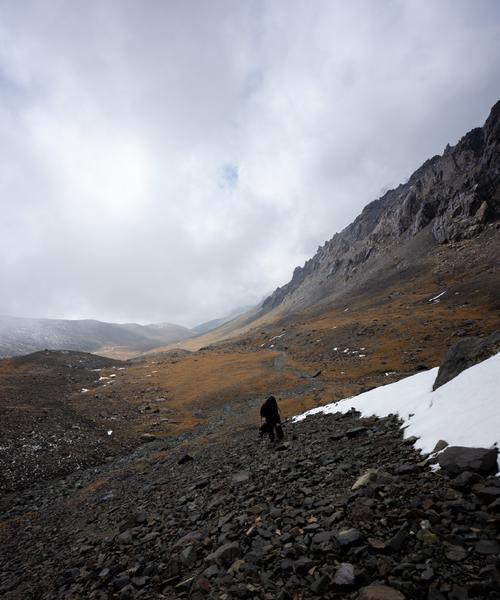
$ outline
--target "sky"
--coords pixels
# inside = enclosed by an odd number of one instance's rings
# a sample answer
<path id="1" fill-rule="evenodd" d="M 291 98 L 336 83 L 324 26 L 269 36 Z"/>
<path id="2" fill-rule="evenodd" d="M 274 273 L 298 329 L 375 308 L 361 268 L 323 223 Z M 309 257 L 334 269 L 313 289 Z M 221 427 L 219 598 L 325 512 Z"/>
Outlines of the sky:
<path id="1" fill-rule="evenodd" d="M 206 0 L 85 0 L 0 0 L 0 315 L 63 318 L 95 318 L 108 321 L 173 322 L 190 326 L 257 302 L 290 279 L 295 266 L 303 264 L 327 239 L 350 223 L 367 203 L 405 180 L 422 162 L 485 121 L 491 107 L 500 97 L 500 3 L 496 0 L 382 0 L 376 1 Z"/>

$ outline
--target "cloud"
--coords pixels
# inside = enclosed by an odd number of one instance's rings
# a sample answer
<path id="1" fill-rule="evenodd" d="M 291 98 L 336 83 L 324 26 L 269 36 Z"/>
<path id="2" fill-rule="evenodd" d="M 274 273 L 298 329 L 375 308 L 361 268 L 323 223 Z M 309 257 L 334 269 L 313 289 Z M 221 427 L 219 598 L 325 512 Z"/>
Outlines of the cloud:
<path id="1" fill-rule="evenodd" d="M 0 50 L 0 313 L 34 316 L 81 317 L 147 322 L 169 320 L 189 325 L 222 315 L 236 306 L 254 302 L 288 280 L 294 267 L 313 254 L 318 245 L 348 224 L 382 189 L 403 182 L 419 164 L 486 118 L 489 108 L 500 97 L 500 7 L 496 1 L 423 3 L 414 1 L 303 2 L 151 1 L 146 5 L 130 1 L 75 3 L 59 0 L 50 3 L 5 1 L 1 5 Z"/>

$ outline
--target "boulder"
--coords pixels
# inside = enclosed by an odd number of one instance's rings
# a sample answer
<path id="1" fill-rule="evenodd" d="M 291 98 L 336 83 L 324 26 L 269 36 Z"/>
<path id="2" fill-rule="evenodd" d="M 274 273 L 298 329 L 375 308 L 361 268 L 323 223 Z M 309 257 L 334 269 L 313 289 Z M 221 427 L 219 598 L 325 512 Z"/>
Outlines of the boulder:
<path id="1" fill-rule="evenodd" d="M 452 446 L 445 449 L 438 457 L 439 464 L 444 470 L 453 475 L 458 475 L 466 471 L 470 471 L 484 475 L 488 475 L 497 473 L 497 456 L 498 452 L 497 448 L 492 448 L 488 449 L 482 448 L 471 448 L 456 446 Z"/>
<path id="2" fill-rule="evenodd" d="M 435 390 L 455 377 L 464 370 L 500 352 L 500 331 L 496 331 L 486 338 L 476 337 L 465 338 L 453 346 L 449 349 L 439 370 L 432 389 Z"/>

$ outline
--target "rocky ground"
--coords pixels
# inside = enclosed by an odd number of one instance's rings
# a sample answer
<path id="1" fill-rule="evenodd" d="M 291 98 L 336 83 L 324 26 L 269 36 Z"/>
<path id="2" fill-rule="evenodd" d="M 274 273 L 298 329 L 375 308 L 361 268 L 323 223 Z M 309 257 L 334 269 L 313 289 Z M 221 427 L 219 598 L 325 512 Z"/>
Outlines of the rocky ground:
<path id="1" fill-rule="evenodd" d="M 133 445 L 107 435 L 109 428 L 100 415 L 103 407 L 95 406 L 99 401 L 90 390 L 108 370 L 114 379 L 123 362 L 79 352 L 45 350 L 22 357 L 0 360 L 0 409 L 2 416 L 0 428 L 0 488 L 2 492 L 29 486 L 36 480 L 57 477 L 105 460 L 108 456 L 121 454 Z M 86 410 L 80 408 L 81 404 L 86 404 Z M 87 409 L 94 405 L 91 413 Z"/>
<path id="2" fill-rule="evenodd" d="M 435 472 L 403 437 L 397 417 L 361 419 L 354 413 L 316 416 L 299 423 L 286 423 L 286 443 L 273 445 L 256 437 L 256 428 L 245 428 L 217 437 L 185 433 L 179 438 L 153 442 L 112 463 L 2 497 L 0 593 L 4 599 L 108 599 L 257 598 L 261 599 L 354 598 L 369 600 L 455 600 L 500 598 L 500 479 L 469 473 L 452 479 L 442 470 Z M 379 471 L 356 485 L 357 479 L 371 468 Z"/>

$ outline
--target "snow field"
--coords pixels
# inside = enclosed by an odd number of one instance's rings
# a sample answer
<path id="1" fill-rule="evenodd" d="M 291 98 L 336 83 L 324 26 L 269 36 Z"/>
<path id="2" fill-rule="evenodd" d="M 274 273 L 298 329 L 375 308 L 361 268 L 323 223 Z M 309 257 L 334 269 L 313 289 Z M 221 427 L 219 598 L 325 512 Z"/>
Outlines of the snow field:
<path id="1" fill-rule="evenodd" d="M 451 446 L 481 447 L 486 448 L 494 446 L 500 447 L 500 352 L 494 356 L 466 370 L 433 392 L 432 387 L 438 372 L 436 368 L 337 402 L 313 409 L 295 417 L 293 421 L 299 421 L 312 414 L 321 413 L 347 412 L 353 407 L 364 416 L 398 414 L 405 424 L 405 438 L 415 435 L 418 439 L 415 446 L 426 453 L 432 452 L 438 440 L 443 439 Z"/>

